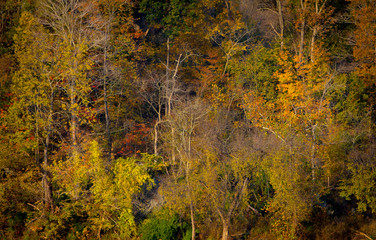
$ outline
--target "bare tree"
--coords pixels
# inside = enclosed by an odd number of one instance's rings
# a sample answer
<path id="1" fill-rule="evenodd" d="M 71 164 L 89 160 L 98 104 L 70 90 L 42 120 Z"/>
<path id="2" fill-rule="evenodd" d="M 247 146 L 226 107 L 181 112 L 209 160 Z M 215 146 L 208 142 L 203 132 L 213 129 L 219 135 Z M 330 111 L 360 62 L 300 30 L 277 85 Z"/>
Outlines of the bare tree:
<path id="1" fill-rule="evenodd" d="M 184 46 L 180 50 L 179 48 L 180 53 L 172 59 L 169 39 L 167 39 L 166 46 L 166 58 L 165 63 L 162 64 L 165 72 L 161 72 L 157 70 L 150 70 L 148 74 L 144 78 L 140 87 L 143 99 L 150 105 L 157 117 L 154 127 L 154 154 L 159 155 L 158 145 L 159 139 L 159 129 L 161 125 L 167 122 L 166 120 L 171 114 L 175 103 L 179 102 L 178 97 L 178 93 L 184 93 L 182 85 L 179 81 L 179 71 L 181 71 L 182 65 L 187 59 L 195 55 L 192 50 Z M 171 151 L 171 163 L 175 164 L 176 155 L 173 149 Z M 172 127 L 170 130 L 173 136 L 175 130 Z"/>
<path id="2" fill-rule="evenodd" d="M 200 163 L 198 161 L 197 149 L 193 142 L 196 135 L 196 130 L 201 123 L 206 120 L 206 116 L 210 109 L 198 98 L 194 99 L 190 99 L 177 105 L 166 119 L 165 130 L 163 134 L 164 139 L 164 143 L 168 149 L 173 149 L 177 154 L 177 166 L 172 171 L 174 181 L 180 177 L 184 177 L 184 184 L 186 191 L 186 196 L 189 207 L 189 212 L 192 230 L 192 240 L 194 240 L 196 232 L 195 213 L 195 204 L 197 197 L 194 190 L 195 186 L 194 180 L 191 179 L 195 172 L 197 172 L 200 167 Z M 171 131 L 172 128 L 175 131 Z"/>

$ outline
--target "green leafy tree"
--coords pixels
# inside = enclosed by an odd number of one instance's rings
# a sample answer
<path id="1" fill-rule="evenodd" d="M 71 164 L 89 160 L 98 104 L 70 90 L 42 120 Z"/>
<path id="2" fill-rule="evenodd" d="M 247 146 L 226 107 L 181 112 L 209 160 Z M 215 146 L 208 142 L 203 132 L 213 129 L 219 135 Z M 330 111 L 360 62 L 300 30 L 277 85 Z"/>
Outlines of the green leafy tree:
<path id="1" fill-rule="evenodd" d="M 162 27 L 163 31 L 169 36 L 177 35 L 183 32 L 191 30 L 189 25 L 185 22 L 181 20 L 187 17 L 193 17 L 196 15 L 195 13 L 197 1 L 193 0 L 188 0 L 180 1 L 174 0 L 166 1 L 156 0 L 158 1 L 145 0 L 140 1 L 140 12 L 145 14 L 148 21 L 155 27 Z"/>
<path id="2" fill-rule="evenodd" d="M 142 240 L 147 240 L 164 239 L 168 240 L 176 238 L 181 224 L 179 224 L 179 216 L 175 214 L 166 211 L 162 211 L 147 219 L 142 223 L 140 230 Z"/>

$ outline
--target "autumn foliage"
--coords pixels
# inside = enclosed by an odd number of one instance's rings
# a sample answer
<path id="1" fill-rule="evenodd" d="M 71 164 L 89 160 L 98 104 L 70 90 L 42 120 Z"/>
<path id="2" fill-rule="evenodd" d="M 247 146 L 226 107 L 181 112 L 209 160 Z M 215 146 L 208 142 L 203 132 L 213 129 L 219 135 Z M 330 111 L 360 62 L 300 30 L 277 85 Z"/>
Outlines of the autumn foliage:
<path id="1" fill-rule="evenodd" d="M 376 124 L 376 4 L 374 0 L 256 0 L 18 0 L 0 0 L 0 239 L 7 239 L 222 239 L 374 239 L 376 235 Z"/>

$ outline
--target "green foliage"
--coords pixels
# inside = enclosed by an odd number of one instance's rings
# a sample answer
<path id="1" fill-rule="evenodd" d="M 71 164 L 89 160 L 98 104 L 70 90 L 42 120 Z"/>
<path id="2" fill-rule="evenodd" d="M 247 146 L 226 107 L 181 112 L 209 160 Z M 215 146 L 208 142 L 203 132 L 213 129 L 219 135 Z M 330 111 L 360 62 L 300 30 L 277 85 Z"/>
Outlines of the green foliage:
<path id="1" fill-rule="evenodd" d="M 376 213 L 376 196 L 375 192 L 376 184 L 376 173 L 374 164 L 367 164 L 363 165 L 357 164 L 352 166 L 350 165 L 349 169 L 351 174 L 351 178 L 343 181 L 340 188 L 342 197 L 346 197 L 346 199 L 350 200 L 350 197 L 354 197 L 357 201 L 357 210 L 360 212 L 364 212 L 370 209 L 372 213 Z M 375 161 L 375 159 L 372 160 Z"/>
<path id="2" fill-rule="evenodd" d="M 143 223 L 140 229 L 141 236 L 141 240 L 160 240 L 158 239 L 169 240 L 176 239 L 180 227 L 179 218 L 177 214 L 172 214 L 165 211 L 165 212 L 159 214 L 150 218 L 146 219 Z"/>
<path id="3" fill-rule="evenodd" d="M 366 120 L 367 108 L 367 101 L 369 97 L 367 93 L 366 88 L 361 79 L 354 74 L 341 74 L 335 78 L 333 83 L 334 87 L 330 95 L 331 100 L 334 106 L 333 110 L 336 112 L 336 117 L 337 121 L 343 124 L 347 127 L 356 126 L 360 124 Z"/>
<path id="4" fill-rule="evenodd" d="M 189 229 L 184 233 L 182 240 L 188 240 L 192 239 L 192 231 L 193 230 Z"/>
<path id="5" fill-rule="evenodd" d="M 275 50 L 266 48 L 261 45 L 254 45 L 249 49 L 247 54 L 241 56 L 230 61 L 229 66 L 229 73 L 233 75 L 233 78 L 238 88 L 245 91 L 250 90 L 256 91 L 266 99 L 268 100 L 272 100 L 276 98 L 277 90 L 277 79 L 273 76 L 278 68 L 277 64 L 277 60 Z"/>
<path id="6" fill-rule="evenodd" d="M 370 139 L 370 132 L 374 125 L 371 119 L 371 109 L 368 103 L 369 99 L 369 93 L 366 86 L 360 78 L 353 73 L 348 75 L 341 75 L 335 80 L 336 87 L 332 94 L 332 99 L 335 104 L 334 111 L 336 111 L 337 129 L 342 129 L 342 131 L 338 131 L 337 142 L 337 152 L 330 152 L 333 159 L 332 166 L 339 168 L 348 177 L 342 177 L 340 182 L 341 196 L 349 200 L 352 199 L 356 200 L 358 212 L 365 212 L 369 210 L 376 213 L 376 198 L 374 192 L 376 178 L 375 173 L 374 155 L 370 149 L 374 147 L 374 143 Z M 368 129 L 368 131 L 363 130 Z"/>
<path id="7" fill-rule="evenodd" d="M 168 36 L 173 35 L 177 35 L 182 32 L 189 31 L 190 26 L 186 25 L 185 21 L 181 21 L 186 17 L 191 17 L 195 15 L 194 13 L 197 0 L 173 0 L 169 1 L 157 0 L 142 0 L 140 4 L 140 12 L 146 14 L 146 19 L 155 26 L 161 26 Z"/>

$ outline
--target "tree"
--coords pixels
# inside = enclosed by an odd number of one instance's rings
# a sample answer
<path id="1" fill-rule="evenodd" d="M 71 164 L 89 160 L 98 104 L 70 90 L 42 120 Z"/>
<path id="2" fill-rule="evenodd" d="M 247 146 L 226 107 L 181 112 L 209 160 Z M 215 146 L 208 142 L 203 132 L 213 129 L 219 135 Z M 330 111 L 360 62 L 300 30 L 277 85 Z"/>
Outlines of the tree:
<path id="1" fill-rule="evenodd" d="M 350 2 L 351 12 L 353 16 L 355 23 L 356 28 L 353 33 L 356 46 L 355 46 L 353 51 L 353 55 L 358 64 L 356 71 L 358 75 L 364 82 L 367 87 L 367 95 L 369 95 L 369 105 L 372 117 L 372 121 L 375 122 L 376 116 L 376 112 L 375 108 L 376 104 L 376 94 L 375 90 L 376 80 L 376 63 L 375 59 L 376 53 L 375 49 L 376 45 L 375 39 L 376 33 L 376 26 L 375 22 L 376 16 L 375 12 L 373 10 L 376 5 L 375 1 L 367 1 L 355 0 Z"/>
<path id="2" fill-rule="evenodd" d="M 185 193 L 179 193 L 184 197 L 183 202 L 189 205 L 190 218 L 192 231 L 192 240 L 195 239 L 196 232 L 195 213 L 196 204 L 199 198 L 198 194 L 199 190 L 197 187 L 197 172 L 199 172 L 200 163 L 197 158 L 193 144 L 195 136 L 196 129 L 208 112 L 204 105 L 199 99 L 195 99 L 193 103 L 185 104 L 181 104 L 167 117 L 166 121 L 167 131 L 165 137 L 165 146 L 174 150 L 177 154 L 177 163 L 176 169 L 172 169 L 173 178 L 172 180 L 175 184 L 171 185 L 184 189 Z M 183 177 L 183 182 L 177 179 Z M 169 131 L 171 129 L 175 130 L 173 132 Z M 169 194 L 170 196 L 175 194 Z"/>
<path id="3" fill-rule="evenodd" d="M 273 75 L 278 69 L 278 60 L 275 53 L 275 49 L 269 49 L 259 44 L 251 45 L 247 48 L 249 48 L 246 54 L 233 59 L 229 63 L 228 71 L 231 76 L 234 92 L 237 92 L 240 96 L 251 90 L 257 92 L 267 100 L 272 100 L 276 98 L 277 90 L 277 78 Z"/>
<path id="4" fill-rule="evenodd" d="M 199 182 L 205 190 L 203 194 L 206 201 L 209 216 L 215 217 L 222 224 L 222 229 L 221 240 L 229 239 L 230 235 L 230 230 L 235 228 L 233 222 L 238 218 L 243 220 L 240 225 L 243 225 L 243 229 L 240 228 L 240 234 L 244 234 L 249 223 L 246 216 L 251 211 L 259 216 L 258 210 L 252 206 L 254 200 L 250 193 L 256 194 L 259 186 L 257 183 L 258 179 L 257 175 L 261 172 L 258 163 L 262 155 L 261 151 L 251 148 L 255 145 L 247 135 L 239 122 L 234 121 L 235 125 L 232 125 L 234 114 L 226 118 L 221 117 L 226 114 L 227 109 L 220 108 L 217 113 L 209 113 L 209 119 L 201 126 L 201 130 L 205 129 L 201 134 L 197 147 L 200 152 L 200 158 L 203 163 L 202 170 L 199 178 Z"/>
<path id="5" fill-rule="evenodd" d="M 165 64 L 157 64 L 153 70 L 150 70 L 150 74 L 147 75 L 141 86 L 142 96 L 152 109 L 156 115 L 157 118 L 154 124 L 154 154 L 159 155 L 158 146 L 160 125 L 163 125 L 171 115 L 175 104 L 179 102 L 178 93 L 184 93 L 179 75 L 182 68 L 183 63 L 189 60 L 189 58 L 193 55 L 191 49 L 179 46 L 177 43 L 172 50 L 170 44 L 170 40 L 168 37 L 166 44 L 166 57 Z M 171 149 L 171 156 L 170 160 L 172 164 L 175 164 L 175 158 L 176 158 L 174 149 Z M 175 129 L 171 128 L 171 134 L 173 135 Z M 177 51 L 179 54 L 171 54 Z"/>
<path id="6" fill-rule="evenodd" d="M 375 20 L 376 16 L 373 10 L 376 5 L 375 1 L 352 0 L 351 3 L 351 12 L 354 18 L 356 28 L 354 32 L 354 36 L 356 44 L 354 48 L 354 56 L 359 65 L 357 72 L 364 80 L 367 86 L 371 86 L 375 84 L 375 53 L 375 39 L 376 29 Z"/>
<path id="7" fill-rule="evenodd" d="M 88 21 L 90 12 L 86 1 L 76 0 L 65 1 L 61 0 L 56 1 L 46 0 L 42 6 L 42 19 L 45 25 L 51 28 L 54 40 L 57 44 L 54 54 L 56 58 L 58 69 L 56 76 L 62 80 L 61 88 L 66 96 L 65 108 L 70 116 L 69 123 L 70 138 L 73 149 L 72 155 L 78 154 L 79 150 L 78 146 L 79 142 L 79 128 L 80 124 L 87 116 L 80 114 L 81 109 L 87 109 L 88 103 L 87 95 L 90 91 L 90 80 L 87 76 L 88 70 L 92 67 L 92 63 L 88 56 L 88 50 L 96 44 L 96 32 L 91 29 Z"/>
<path id="8" fill-rule="evenodd" d="M 298 224 L 307 214 L 309 207 L 313 202 L 317 201 L 316 194 L 320 194 L 323 188 L 320 171 L 323 165 L 324 158 L 321 154 L 321 143 L 325 141 L 325 132 L 329 123 L 331 114 L 328 99 L 328 94 L 334 75 L 328 67 L 324 57 L 314 62 L 302 63 L 299 56 L 293 58 L 285 52 L 280 52 L 279 59 L 279 68 L 275 75 L 278 81 L 276 99 L 267 100 L 259 91 L 252 90 L 244 95 L 244 107 L 248 118 L 254 126 L 258 127 L 273 135 L 280 140 L 282 145 L 271 153 L 265 169 L 269 174 L 272 186 L 276 191 L 275 196 L 271 202 L 271 209 L 280 213 L 292 225 L 281 231 L 294 238 Z M 306 194 L 304 200 L 296 196 L 302 196 L 300 191 L 306 191 L 310 189 L 311 194 Z M 280 177 L 275 179 L 276 175 Z"/>
<path id="9" fill-rule="evenodd" d="M 104 127 L 107 156 L 108 161 L 112 159 L 114 131 L 119 133 L 119 128 L 123 127 L 118 124 L 123 117 L 124 105 L 119 99 L 127 97 L 130 97 L 129 90 L 125 89 L 130 87 L 132 80 L 136 78 L 136 64 L 135 60 L 137 53 L 137 47 L 135 39 L 139 38 L 142 33 L 134 22 L 132 4 L 128 1 L 124 0 L 114 1 L 100 0 L 94 2 L 91 11 L 92 19 L 91 24 L 96 29 L 98 36 L 98 42 L 90 52 L 94 60 L 95 66 L 89 73 L 89 77 L 96 80 L 94 84 L 95 88 L 92 98 L 99 118 L 104 114 Z M 99 129 L 96 131 L 103 131 Z"/>
<path id="10" fill-rule="evenodd" d="M 53 74 L 56 70 L 56 66 L 53 62 L 53 58 L 51 50 L 53 46 L 52 40 L 33 16 L 29 12 L 24 12 L 20 19 L 20 25 L 17 33 L 14 38 L 15 40 L 15 55 L 18 61 L 18 71 L 14 74 L 13 81 L 13 88 L 12 90 L 15 94 L 14 102 L 9 110 L 11 114 L 8 115 L 17 118 L 21 114 L 21 121 L 25 121 L 24 124 L 32 124 L 30 130 L 34 139 L 35 161 L 38 163 L 43 162 L 40 166 L 42 176 L 42 183 L 44 190 L 44 196 L 45 210 L 52 210 L 53 205 L 49 171 L 48 170 L 51 135 L 54 129 L 53 122 L 53 116 L 55 113 L 55 105 L 57 89 L 60 81 L 54 78 Z M 40 146 L 43 146 L 43 160 L 40 159 Z M 20 121 L 13 118 L 15 123 Z"/>
<path id="11" fill-rule="evenodd" d="M 225 62 L 224 69 L 223 67 L 222 77 L 224 76 L 227 70 L 229 62 L 234 56 L 243 52 L 246 50 L 246 43 L 251 40 L 250 34 L 251 30 L 247 29 L 247 27 L 244 22 L 243 23 L 239 17 L 234 20 L 230 19 L 222 22 L 214 27 L 208 34 L 210 38 L 214 43 L 220 47 L 224 54 Z"/>
<path id="12" fill-rule="evenodd" d="M 147 0 L 141 0 L 140 3 L 140 12 L 145 14 L 145 17 L 152 27 L 161 28 L 161 26 L 167 37 L 177 35 L 186 31 L 190 31 L 191 26 L 184 21 L 181 21 L 183 18 L 195 16 L 195 8 L 197 3 L 193 0 L 187 0 L 179 1 L 175 0 L 167 1 L 163 1 L 159 0 L 155 1 Z"/>
<path id="13" fill-rule="evenodd" d="M 81 233 L 73 233 L 78 235 L 86 232 L 90 235 L 95 235 L 99 240 L 102 234 L 122 239 L 128 239 L 136 234 L 136 224 L 134 218 L 132 201 L 136 195 L 142 191 L 144 186 L 149 190 L 154 182 L 148 173 L 148 169 L 156 165 L 157 159 L 149 155 L 145 154 L 139 159 L 134 157 L 125 159 L 119 158 L 110 165 L 103 158 L 98 142 L 92 140 L 84 143 L 82 155 L 70 161 L 59 161 L 53 166 L 55 184 L 59 186 L 57 194 L 59 198 L 60 211 L 55 220 L 58 225 L 57 229 L 61 231 L 65 226 L 60 224 L 68 224 L 75 218 L 81 219 L 81 223 L 86 229 Z M 58 236 L 59 232 L 52 232 L 53 235 Z"/>

